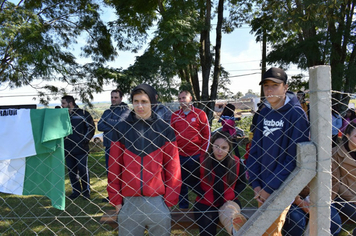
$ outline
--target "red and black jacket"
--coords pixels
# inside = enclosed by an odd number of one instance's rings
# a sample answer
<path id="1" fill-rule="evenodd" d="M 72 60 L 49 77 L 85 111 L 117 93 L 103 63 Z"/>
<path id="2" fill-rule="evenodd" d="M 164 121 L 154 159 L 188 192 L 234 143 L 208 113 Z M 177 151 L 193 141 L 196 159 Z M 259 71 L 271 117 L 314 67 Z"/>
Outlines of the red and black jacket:
<path id="1" fill-rule="evenodd" d="M 201 166 L 200 169 L 200 174 L 201 180 L 199 185 L 195 189 L 196 194 L 197 192 L 196 202 L 209 206 L 220 207 L 216 205 L 214 194 L 214 190 L 215 174 L 212 169 L 212 180 L 209 181 L 208 177 L 204 176 L 204 170 L 203 161 L 206 156 L 201 156 L 200 159 Z M 227 183 L 227 179 L 226 174 L 223 178 L 224 186 L 224 190 L 221 194 L 223 195 L 224 202 L 231 200 L 237 202 L 239 205 L 238 196 L 243 190 L 246 186 L 245 170 L 243 165 L 238 157 L 234 156 L 236 161 L 236 174 L 238 177 L 236 181 L 230 186 Z"/>
<path id="2" fill-rule="evenodd" d="M 117 131 L 113 133 L 113 139 L 111 144 L 110 151 L 108 174 L 108 185 L 107 189 L 111 204 L 116 205 L 122 204 L 123 197 L 140 196 L 147 196 L 152 197 L 162 195 L 168 207 L 175 205 L 178 201 L 181 185 L 181 171 L 177 145 L 173 129 L 164 121 L 155 117 L 154 113 L 148 120 L 137 119 L 132 111 L 127 118 L 116 127 Z"/>

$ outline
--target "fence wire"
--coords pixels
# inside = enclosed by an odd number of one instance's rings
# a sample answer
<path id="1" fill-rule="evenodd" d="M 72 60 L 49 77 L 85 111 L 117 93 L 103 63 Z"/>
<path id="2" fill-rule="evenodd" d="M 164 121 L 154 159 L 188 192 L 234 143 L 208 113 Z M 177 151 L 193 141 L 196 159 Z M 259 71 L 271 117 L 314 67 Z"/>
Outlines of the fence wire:
<path id="1" fill-rule="evenodd" d="M 289 162 L 279 163 L 280 159 L 278 155 L 285 155 L 296 145 L 296 139 L 289 137 L 289 143 L 279 138 L 299 132 L 302 136 L 304 131 L 296 124 L 302 117 L 288 117 L 291 126 L 278 135 L 275 131 L 286 125 L 286 121 L 270 120 L 260 120 L 252 125 L 253 116 L 262 112 L 254 111 L 251 103 L 231 100 L 221 103 L 217 101 L 212 120 L 206 121 L 197 116 L 190 120 L 180 123 L 176 130 L 172 129 L 171 118 L 179 108 L 179 103 L 165 104 L 165 113 L 156 113 L 163 120 L 146 122 L 142 125 L 137 119 L 130 122 L 123 120 L 112 126 L 111 148 L 115 146 L 116 151 L 109 155 L 115 155 L 126 149 L 130 150 L 120 158 L 111 156 L 112 160 L 107 163 L 105 155 L 109 154 L 109 148 L 104 136 L 98 130 L 88 144 L 88 150 L 77 140 L 70 140 L 76 145 L 70 150 L 79 149 L 86 152 L 73 153 L 66 152 L 67 157 L 72 154 L 74 159 L 83 154 L 87 159 L 87 173 L 90 178 L 90 183 L 80 177 L 85 176 L 77 167 L 82 164 L 76 163 L 72 166 L 74 181 L 79 181 L 80 190 L 78 197 L 74 195 L 65 158 L 61 164 L 65 171 L 65 210 L 55 209 L 48 197 L 37 195 L 17 195 L 0 193 L 0 231 L 2 235 L 118 235 L 118 222 L 124 222 L 127 232 L 141 232 L 152 233 L 160 227 L 163 235 L 240 235 L 238 230 L 247 219 L 247 223 L 259 207 L 250 181 L 251 175 L 259 181 L 265 181 L 258 175 L 252 173 L 247 162 L 251 150 L 258 149 L 264 153 L 274 153 L 270 157 L 271 161 L 262 163 L 255 157 L 259 165 L 263 165 L 268 172 L 277 166 L 285 166 L 277 174 L 270 172 L 270 182 L 263 182 L 262 186 L 269 188 L 272 192 L 281 185 L 295 167 L 300 165 L 292 152 Z M 281 206 L 276 208 L 279 215 L 284 209 L 286 214 L 283 229 L 283 235 L 308 235 L 308 225 L 313 224 L 309 219 L 309 208 L 314 207 L 331 207 L 330 229 L 321 229 L 327 235 L 351 235 L 356 225 L 356 176 L 356 137 L 352 125 L 356 120 L 353 108 L 356 101 L 352 100 L 342 102 L 337 100 L 332 108 L 332 119 L 324 117 L 333 126 L 332 139 L 332 186 L 330 190 L 331 198 L 329 203 L 312 202 L 309 196 L 312 189 L 309 184 L 299 186 L 302 190 L 298 195 L 290 195 L 286 198 L 293 204 L 287 209 Z M 227 128 L 224 134 L 232 142 L 227 145 L 211 138 L 223 131 L 221 116 L 222 109 L 228 104 L 234 104 L 232 131 Z M 117 201 L 107 196 L 108 175 L 116 176 L 120 189 L 117 193 L 124 203 L 118 217 L 109 201 Z M 103 114 L 106 107 L 95 107 L 90 111 L 97 127 L 98 120 L 115 116 L 110 109 Z M 186 202 L 180 198 L 178 203 L 179 189 L 180 171 L 185 182 L 188 186 Z M 212 158 L 212 154 L 228 152 L 228 156 L 233 158 L 228 162 Z M 310 119 L 309 111 L 315 106 L 307 101 L 306 119 Z M 252 140 L 253 132 L 262 134 L 261 139 Z M 207 110 L 203 103 L 194 104 L 203 110 Z M 178 155 L 178 168 L 171 155 Z M 124 125 L 133 127 L 130 131 L 121 129 Z M 312 126 L 319 122 L 316 118 L 309 124 Z M 113 169 L 110 164 L 120 169 L 108 174 Z M 231 205 L 223 205 L 228 200 L 232 200 Z M 91 122 L 82 121 L 88 128 Z M 214 191 L 210 187 L 214 184 L 218 186 Z M 150 132 L 139 128 L 150 127 Z M 263 137 L 268 139 L 269 150 Z M 179 147 L 167 146 L 169 142 Z M 159 189 L 163 185 L 170 189 Z M 208 127 L 208 134 L 203 130 Z M 53 171 L 49 166 L 47 172 Z M 140 197 L 142 195 L 156 198 Z M 2 175 L 7 172 L 1 169 Z M 163 127 L 165 129 L 154 132 Z M 193 139 L 204 140 L 199 142 Z M 46 157 L 50 158 L 53 152 Z M 167 191 L 170 195 L 164 196 Z"/>

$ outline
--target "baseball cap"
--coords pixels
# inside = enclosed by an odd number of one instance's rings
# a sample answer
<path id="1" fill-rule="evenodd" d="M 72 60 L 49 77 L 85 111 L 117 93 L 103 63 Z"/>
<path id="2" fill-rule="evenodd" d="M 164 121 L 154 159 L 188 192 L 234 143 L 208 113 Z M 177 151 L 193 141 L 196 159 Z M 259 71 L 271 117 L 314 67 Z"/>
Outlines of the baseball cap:
<path id="1" fill-rule="evenodd" d="M 269 80 L 273 81 L 277 83 L 287 83 L 287 74 L 284 72 L 285 71 L 279 68 L 275 68 L 273 67 L 271 68 L 265 72 L 261 81 L 259 84 L 260 85 L 264 83 L 264 81 Z"/>

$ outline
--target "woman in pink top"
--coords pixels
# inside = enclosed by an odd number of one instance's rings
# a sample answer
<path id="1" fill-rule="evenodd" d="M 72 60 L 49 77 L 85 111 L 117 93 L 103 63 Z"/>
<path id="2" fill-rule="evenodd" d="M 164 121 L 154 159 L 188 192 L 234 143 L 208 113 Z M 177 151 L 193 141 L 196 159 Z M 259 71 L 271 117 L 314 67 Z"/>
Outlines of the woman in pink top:
<path id="1" fill-rule="evenodd" d="M 222 126 L 222 131 L 227 132 L 230 134 L 230 137 L 233 143 L 234 148 L 234 152 L 237 157 L 241 157 L 240 156 L 238 148 L 238 144 L 236 138 L 235 120 L 240 120 L 240 118 L 235 118 L 234 114 L 235 110 L 235 106 L 233 104 L 229 103 L 224 107 L 224 108 L 220 116 L 220 118 L 218 122 L 221 122 Z"/>

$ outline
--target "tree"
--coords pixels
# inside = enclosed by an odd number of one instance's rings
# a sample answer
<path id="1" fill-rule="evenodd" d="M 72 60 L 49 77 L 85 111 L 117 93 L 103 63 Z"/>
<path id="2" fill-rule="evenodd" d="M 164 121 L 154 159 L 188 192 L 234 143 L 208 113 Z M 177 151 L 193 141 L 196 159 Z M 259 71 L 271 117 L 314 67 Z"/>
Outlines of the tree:
<path id="1" fill-rule="evenodd" d="M 234 98 L 237 99 L 241 98 L 243 95 L 243 93 L 239 91 L 235 94 Z"/>
<path id="2" fill-rule="evenodd" d="M 139 81 L 145 77 L 145 81 L 150 80 L 152 84 L 159 78 L 166 81 L 166 85 L 172 85 L 171 80 L 177 75 L 181 81 L 180 89 L 191 90 L 194 100 L 203 101 L 217 100 L 219 81 L 222 77 L 222 69 L 220 63 L 220 51 L 223 32 L 230 32 L 239 25 L 239 16 L 243 14 L 240 9 L 243 5 L 240 0 L 230 1 L 219 0 L 216 7 L 211 0 L 183 1 L 185 0 L 151 1 L 138 0 L 134 1 L 116 0 L 108 0 L 107 4 L 114 7 L 117 15 L 117 20 L 110 22 L 116 39 L 125 47 L 130 50 L 137 50 L 139 45 L 132 42 L 144 42 L 147 38 L 149 29 L 156 28 L 153 36 L 143 56 L 137 58 L 134 66 L 126 70 Z M 215 44 L 212 48 L 210 33 L 212 27 L 211 23 L 215 13 L 217 21 Z M 203 106 L 211 119 L 214 106 L 214 102 L 210 102 Z M 224 7 L 230 9 L 230 15 L 232 20 L 228 21 L 224 16 Z M 142 70 L 146 65 L 150 65 L 149 70 Z M 200 73 L 202 79 L 200 84 L 199 79 Z"/>
<path id="3" fill-rule="evenodd" d="M 291 76 L 288 83 L 288 90 L 297 92 L 298 91 L 302 90 L 303 91 L 309 89 L 309 85 L 308 81 L 307 81 L 303 79 L 305 77 L 301 74 L 298 74 L 300 75 Z"/>
<path id="4" fill-rule="evenodd" d="M 253 91 L 252 89 L 248 89 L 247 93 L 245 95 L 249 94 L 253 94 L 254 95 L 259 96 L 259 94 L 254 92 Z"/>
<path id="5" fill-rule="evenodd" d="M 299 68 L 306 69 L 313 66 L 318 65 L 330 64 L 331 68 L 332 82 L 332 89 L 347 92 L 354 92 L 356 83 L 355 74 L 356 50 L 355 46 L 356 38 L 355 23 L 353 19 L 356 0 L 338 1 L 329 0 L 325 1 L 297 0 L 276 0 L 260 1 L 254 1 L 261 6 L 261 11 L 256 12 L 256 17 L 251 24 L 257 40 L 261 41 L 263 29 L 267 34 L 267 41 L 273 45 L 272 50 L 266 59 L 270 63 L 276 63 L 283 67 L 292 63 L 297 64 Z M 344 99 L 345 94 L 336 93 L 335 98 L 343 103 L 347 103 Z"/>
<path id="6" fill-rule="evenodd" d="M 65 93 L 69 91 L 59 90 L 51 81 L 61 81 L 73 86 L 73 91 L 79 94 L 84 103 L 93 99 L 92 93 L 102 91 L 102 85 L 108 72 L 104 66 L 105 62 L 114 59 L 116 53 L 111 41 L 111 36 L 106 26 L 100 18 L 99 6 L 94 0 L 66 0 L 62 1 L 50 0 L 39 1 L 33 0 L 24 1 L 20 0 L 16 3 L 4 0 L 0 4 L 0 86 L 7 83 L 11 87 L 20 87 L 26 85 L 34 86 L 33 82 L 37 79 L 48 83 L 37 88 L 43 104 L 49 101 L 45 91 L 49 91 L 53 93 Z M 82 56 L 91 58 L 92 62 L 82 65 L 77 62 L 75 57 L 72 53 L 77 37 L 87 33 L 87 44 L 81 47 Z"/>

